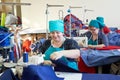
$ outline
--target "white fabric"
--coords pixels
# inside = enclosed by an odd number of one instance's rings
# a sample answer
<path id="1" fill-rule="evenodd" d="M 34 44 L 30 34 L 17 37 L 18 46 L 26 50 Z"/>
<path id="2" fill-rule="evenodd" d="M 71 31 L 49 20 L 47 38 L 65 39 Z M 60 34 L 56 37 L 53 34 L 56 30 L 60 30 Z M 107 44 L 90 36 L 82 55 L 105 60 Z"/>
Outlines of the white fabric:
<path id="1" fill-rule="evenodd" d="M 82 73 L 77 73 L 65 72 L 55 72 L 58 77 L 63 77 L 64 79 L 65 80 L 82 80 Z"/>
<path id="2" fill-rule="evenodd" d="M 17 17 L 12 14 L 7 14 L 6 18 L 5 25 L 11 25 L 16 23 L 17 21 Z"/>
<path id="3" fill-rule="evenodd" d="M 43 56 L 35 55 L 31 56 L 29 56 L 28 60 L 29 60 L 28 64 L 32 64 L 37 65 L 41 63 L 43 63 L 44 59 L 43 60 Z M 19 61 L 18 59 L 18 65 L 22 65 L 23 63 L 23 57 L 21 57 Z"/>

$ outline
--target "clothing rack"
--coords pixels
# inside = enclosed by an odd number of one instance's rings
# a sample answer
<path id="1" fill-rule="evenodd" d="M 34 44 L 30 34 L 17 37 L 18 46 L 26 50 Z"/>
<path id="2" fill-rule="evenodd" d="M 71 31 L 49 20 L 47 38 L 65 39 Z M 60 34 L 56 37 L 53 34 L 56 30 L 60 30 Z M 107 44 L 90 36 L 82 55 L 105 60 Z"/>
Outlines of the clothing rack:
<path id="1" fill-rule="evenodd" d="M 70 18 L 68 19 L 70 19 L 69 32 L 70 38 L 71 36 L 71 9 L 83 8 L 79 6 L 69 6 L 69 10 Z"/>

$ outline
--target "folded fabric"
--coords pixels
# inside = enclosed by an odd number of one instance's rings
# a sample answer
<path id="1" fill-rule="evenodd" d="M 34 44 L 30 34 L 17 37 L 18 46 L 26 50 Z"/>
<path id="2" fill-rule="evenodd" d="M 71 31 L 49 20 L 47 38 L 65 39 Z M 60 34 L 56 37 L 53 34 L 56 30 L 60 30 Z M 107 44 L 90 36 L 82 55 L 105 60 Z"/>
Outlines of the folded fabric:
<path id="1" fill-rule="evenodd" d="M 19 80 L 14 74 L 11 69 L 7 69 L 7 71 L 6 69 L 0 77 L 0 80 Z"/>
<path id="2" fill-rule="evenodd" d="M 61 78 L 57 77 L 52 67 L 53 66 L 43 65 L 30 65 L 28 66 L 23 68 L 22 79 L 20 80 L 64 80 L 64 78 Z"/>
<path id="3" fill-rule="evenodd" d="M 116 62 L 120 60 L 120 51 L 115 49 L 116 50 L 96 50 L 88 49 L 86 50 L 81 50 L 81 57 L 87 66 L 91 67 L 96 66 L 104 65 L 114 63 L 112 62 Z"/>
<path id="4" fill-rule="evenodd" d="M 109 50 L 120 49 L 120 46 L 106 46 L 108 47 L 96 48 L 98 50 Z"/>

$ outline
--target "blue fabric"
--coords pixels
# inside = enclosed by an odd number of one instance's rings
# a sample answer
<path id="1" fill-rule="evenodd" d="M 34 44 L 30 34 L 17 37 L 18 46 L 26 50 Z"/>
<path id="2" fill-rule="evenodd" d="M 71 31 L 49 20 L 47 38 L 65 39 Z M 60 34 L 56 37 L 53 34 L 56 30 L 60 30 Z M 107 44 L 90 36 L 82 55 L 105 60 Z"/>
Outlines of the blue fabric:
<path id="1" fill-rule="evenodd" d="M 87 66 L 98 66 L 102 65 L 111 64 L 112 63 L 120 60 L 120 51 L 116 50 L 95 50 L 89 49 L 87 50 L 81 50 L 81 56 L 83 60 Z"/>
<path id="2" fill-rule="evenodd" d="M 99 25 L 97 21 L 98 20 L 91 20 L 89 24 L 89 27 L 94 27 L 99 29 Z"/>
<path id="3" fill-rule="evenodd" d="M 3 74 L 0 76 L 0 80 L 19 80 L 13 73 L 11 69 L 6 69 L 8 70 L 5 70 Z"/>
<path id="4" fill-rule="evenodd" d="M 69 67 L 74 69 L 77 70 L 78 70 L 78 67 L 76 62 L 75 61 L 71 61 L 66 58 L 67 57 L 63 57 L 61 58 L 60 58 L 63 64 L 64 65 L 69 66 Z M 50 56 L 53 52 L 58 51 L 60 51 L 64 49 L 62 48 L 55 48 L 52 46 L 51 46 L 46 50 L 44 59 L 46 60 L 50 60 Z M 69 53 L 68 52 L 68 54 L 69 54 Z"/>
<path id="5" fill-rule="evenodd" d="M 119 33 L 113 32 L 114 33 L 109 33 L 107 36 L 109 41 L 109 45 L 118 46 L 120 46 L 120 34 Z"/>
<path id="6" fill-rule="evenodd" d="M 111 74 L 91 74 L 83 73 L 82 76 L 82 80 L 120 80 L 120 76 L 115 75 Z"/>
<path id="7" fill-rule="evenodd" d="M 64 78 L 61 78 L 57 77 L 53 69 L 52 70 L 52 66 L 44 65 L 29 65 L 28 67 L 24 67 L 23 69 L 22 78 L 21 80 L 64 80 Z"/>
<path id="8" fill-rule="evenodd" d="M 111 31 L 115 31 L 119 29 L 116 27 L 111 27 L 109 28 Z"/>
<path id="9" fill-rule="evenodd" d="M 56 31 L 63 32 L 64 32 L 64 22 L 61 20 L 52 20 L 50 21 L 49 22 L 49 28 L 50 32 Z"/>
<path id="10" fill-rule="evenodd" d="M 11 32 L 11 34 L 6 32 L 0 32 L 0 47 L 3 47 L 10 46 L 10 37 L 12 34 Z"/>

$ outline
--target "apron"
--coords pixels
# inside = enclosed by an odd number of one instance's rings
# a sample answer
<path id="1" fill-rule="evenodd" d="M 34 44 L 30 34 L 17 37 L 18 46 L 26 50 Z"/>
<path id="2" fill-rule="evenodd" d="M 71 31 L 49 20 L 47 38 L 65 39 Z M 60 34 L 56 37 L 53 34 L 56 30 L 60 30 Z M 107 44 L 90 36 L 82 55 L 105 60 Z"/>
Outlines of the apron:
<path id="1" fill-rule="evenodd" d="M 91 38 L 88 42 L 88 45 L 97 45 L 98 44 L 97 40 L 94 40 L 94 42 Z"/>
<path id="2" fill-rule="evenodd" d="M 98 40 L 94 40 L 93 42 L 92 38 L 92 34 L 88 41 L 88 45 L 98 45 Z"/>
<path id="3" fill-rule="evenodd" d="M 78 66 L 76 62 L 75 61 L 71 61 L 67 59 L 67 58 L 63 56 L 61 59 L 60 57 L 60 59 L 64 65 L 68 65 L 67 66 L 76 70 L 78 70 Z M 52 46 L 51 46 L 46 50 L 44 59 L 46 60 L 50 60 L 50 55 L 54 52 L 64 50 L 64 48 L 56 48 Z M 68 52 L 68 54 L 69 54 L 69 53 Z"/>

